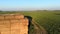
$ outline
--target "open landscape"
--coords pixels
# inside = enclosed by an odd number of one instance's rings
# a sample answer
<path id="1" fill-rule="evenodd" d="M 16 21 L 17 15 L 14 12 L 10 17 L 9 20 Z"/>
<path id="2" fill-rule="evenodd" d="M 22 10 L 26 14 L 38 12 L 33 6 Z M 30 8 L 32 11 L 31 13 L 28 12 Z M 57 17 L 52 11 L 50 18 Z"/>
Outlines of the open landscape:
<path id="1" fill-rule="evenodd" d="M 0 34 L 60 34 L 60 0 L 0 0 Z M 7 15 L 7 16 L 6 17 L 6 15 Z M 11 23 L 11 21 L 12 21 L 12 22 Z"/>
<path id="2" fill-rule="evenodd" d="M 36 30 L 38 31 L 36 32 L 35 28 L 37 27 L 38 29 L 40 25 L 42 27 L 44 28 L 41 28 L 47 32 L 47 34 L 60 34 L 60 10 L 56 10 L 52 11 L 44 10 L 41 11 L 41 10 L 37 11 L 14 11 L 16 12 L 12 11 L 8 12 L 10 11 L 0 11 L 0 14 L 23 14 L 25 16 L 31 16 L 33 18 L 31 19 L 35 21 L 36 24 L 37 22 L 37 26 L 33 24 L 35 23 L 31 22 L 33 23 L 29 26 L 31 26 L 29 32 L 30 30 L 30 34 L 37 34 L 35 33 L 39 34 L 40 33 L 36 33 L 40 31 Z"/>

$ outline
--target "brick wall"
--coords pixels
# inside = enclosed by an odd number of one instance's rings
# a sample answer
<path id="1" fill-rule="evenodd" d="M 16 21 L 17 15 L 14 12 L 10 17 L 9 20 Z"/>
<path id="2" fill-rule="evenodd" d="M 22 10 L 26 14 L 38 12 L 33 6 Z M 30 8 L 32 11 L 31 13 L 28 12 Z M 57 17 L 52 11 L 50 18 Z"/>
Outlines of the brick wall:
<path id="1" fill-rule="evenodd" d="M 23 17 L 25 16 L 24 15 L 16 14 L 6 14 L 4 15 L 0 15 L 0 34 L 28 34 L 28 19 Z"/>

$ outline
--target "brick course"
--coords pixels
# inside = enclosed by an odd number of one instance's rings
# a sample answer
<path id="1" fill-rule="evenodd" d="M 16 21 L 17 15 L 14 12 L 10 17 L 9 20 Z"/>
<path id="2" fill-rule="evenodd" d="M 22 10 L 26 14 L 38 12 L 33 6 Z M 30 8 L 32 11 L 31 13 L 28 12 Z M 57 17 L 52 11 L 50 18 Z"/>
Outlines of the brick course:
<path id="1" fill-rule="evenodd" d="M 3 34 L 28 34 L 28 19 L 23 17 L 25 16 L 24 15 L 16 14 L 3 14 L 5 15 L 0 15 L 0 33 Z"/>

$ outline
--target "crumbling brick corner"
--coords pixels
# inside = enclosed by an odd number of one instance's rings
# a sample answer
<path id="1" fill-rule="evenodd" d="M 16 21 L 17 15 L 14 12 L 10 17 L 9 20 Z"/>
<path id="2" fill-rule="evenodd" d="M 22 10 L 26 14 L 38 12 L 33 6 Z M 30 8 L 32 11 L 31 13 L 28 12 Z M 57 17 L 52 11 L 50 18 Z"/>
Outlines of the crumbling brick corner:
<path id="1" fill-rule="evenodd" d="M 28 21 L 30 21 L 26 18 L 24 18 L 24 15 L 18 14 L 4 14 L 0 15 L 0 34 L 28 34 L 28 25 L 29 25 Z"/>

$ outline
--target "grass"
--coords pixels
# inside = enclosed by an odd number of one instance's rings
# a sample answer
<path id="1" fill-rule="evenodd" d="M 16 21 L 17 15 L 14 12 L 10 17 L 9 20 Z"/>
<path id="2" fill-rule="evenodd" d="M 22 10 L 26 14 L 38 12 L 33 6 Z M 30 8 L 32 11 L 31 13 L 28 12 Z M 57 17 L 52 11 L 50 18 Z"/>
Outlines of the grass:
<path id="1" fill-rule="evenodd" d="M 16 13 L 20 13 L 25 15 L 26 16 L 31 16 L 37 23 L 45 28 L 48 33 L 49 34 L 60 34 L 60 11 L 33 11 L 29 12 L 27 11 L 25 12 L 0 12 L 0 14 L 4 14 L 8 13 L 9 14 Z M 32 29 L 33 24 L 31 27 L 31 28 L 33 32 L 33 27 Z"/>

